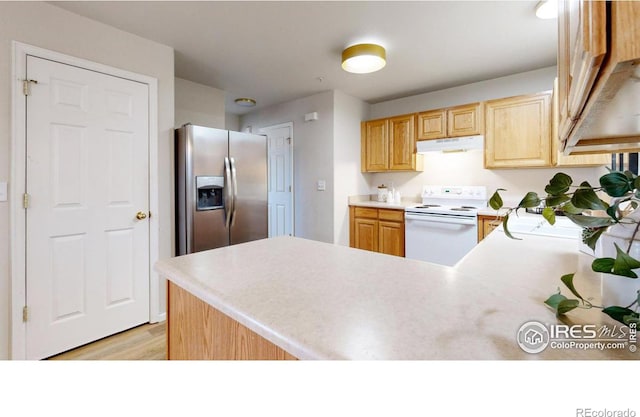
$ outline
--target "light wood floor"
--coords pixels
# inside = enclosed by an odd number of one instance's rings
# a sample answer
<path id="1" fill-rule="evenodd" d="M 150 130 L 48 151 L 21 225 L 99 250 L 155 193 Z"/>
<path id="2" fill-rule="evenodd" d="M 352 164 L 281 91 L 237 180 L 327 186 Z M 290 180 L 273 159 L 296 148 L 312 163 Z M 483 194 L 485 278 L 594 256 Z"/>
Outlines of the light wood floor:
<path id="1" fill-rule="evenodd" d="M 145 324 L 137 327 L 94 342 L 49 358 L 50 360 L 166 360 L 166 322 L 153 324 Z"/>

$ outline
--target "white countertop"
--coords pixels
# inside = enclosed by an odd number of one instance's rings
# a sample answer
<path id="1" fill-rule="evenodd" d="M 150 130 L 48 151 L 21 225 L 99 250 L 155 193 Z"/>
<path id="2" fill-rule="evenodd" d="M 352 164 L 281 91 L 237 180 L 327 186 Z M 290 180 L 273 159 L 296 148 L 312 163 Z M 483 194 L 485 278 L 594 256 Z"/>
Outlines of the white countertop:
<path id="1" fill-rule="evenodd" d="M 160 261 L 155 266 L 159 273 L 288 352 L 301 359 L 611 359 L 630 357 L 627 351 L 605 351 L 548 350 L 536 355 L 524 353 L 516 343 L 516 331 L 525 322 L 534 320 L 556 324 L 557 318 L 542 302 L 560 285 L 559 277 L 567 272 L 580 271 L 576 284 L 586 294 L 595 294 L 599 279 L 588 268 L 592 258 L 577 251 L 575 240 L 528 236 L 522 241 L 509 240 L 501 232 L 491 234 L 453 268 L 293 237 L 282 237 L 257 241 Z M 597 311 L 580 311 L 567 315 L 571 323 L 616 323 Z"/>

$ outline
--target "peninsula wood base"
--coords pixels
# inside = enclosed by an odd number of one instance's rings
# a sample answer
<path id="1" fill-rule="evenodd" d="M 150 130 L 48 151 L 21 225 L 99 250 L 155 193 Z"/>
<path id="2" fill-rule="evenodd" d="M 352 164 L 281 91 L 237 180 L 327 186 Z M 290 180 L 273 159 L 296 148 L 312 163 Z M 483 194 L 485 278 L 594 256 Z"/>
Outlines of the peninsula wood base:
<path id="1" fill-rule="evenodd" d="M 174 360 L 297 360 L 292 355 L 257 334 L 170 281 L 168 281 L 167 295 L 168 299 L 167 306 L 168 310 L 167 327 L 167 359 Z"/>

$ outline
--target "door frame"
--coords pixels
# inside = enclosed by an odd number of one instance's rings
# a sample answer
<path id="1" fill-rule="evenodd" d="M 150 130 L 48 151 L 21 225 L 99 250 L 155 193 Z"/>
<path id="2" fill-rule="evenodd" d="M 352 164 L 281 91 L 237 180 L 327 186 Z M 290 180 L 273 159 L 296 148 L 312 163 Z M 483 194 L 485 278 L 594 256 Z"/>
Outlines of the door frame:
<path id="1" fill-rule="evenodd" d="M 277 129 L 286 127 L 290 128 L 291 139 L 289 151 L 290 153 L 290 172 L 289 172 L 291 184 L 291 195 L 290 199 L 291 209 L 291 230 L 292 236 L 295 236 L 295 201 L 294 197 L 295 193 L 294 170 L 294 154 L 293 150 L 294 146 L 294 127 L 293 122 L 286 122 L 280 124 L 269 126 L 264 127 L 259 129 L 260 134 L 267 135 L 267 130 Z M 270 147 L 268 145 L 267 156 L 269 162 L 270 160 Z M 268 180 L 270 179 L 269 172 L 268 174 Z M 269 168 L 269 163 L 267 165 Z"/>
<path id="2" fill-rule="evenodd" d="M 159 216 L 158 181 L 158 80 L 152 77 L 127 71 L 15 41 L 12 41 L 12 85 L 11 126 L 10 215 L 10 258 L 11 262 L 10 273 L 11 296 L 10 303 L 10 359 L 26 359 L 26 324 L 22 320 L 22 311 L 25 304 L 26 286 L 26 214 L 22 204 L 22 199 L 26 183 L 26 137 L 25 133 L 26 109 L 22 87 L 22 77 L 25 73 L 27 56 L 30 55 L 68 65 L 142 83 L 148 85 L 149 133 L 149 210 L 153 215 L 149 217 L 149 322 L 164 321 L 166 313 L 160 313 L 160 284 L 158 275 L 153 269 L 153 265 L 159 258 Z"/>

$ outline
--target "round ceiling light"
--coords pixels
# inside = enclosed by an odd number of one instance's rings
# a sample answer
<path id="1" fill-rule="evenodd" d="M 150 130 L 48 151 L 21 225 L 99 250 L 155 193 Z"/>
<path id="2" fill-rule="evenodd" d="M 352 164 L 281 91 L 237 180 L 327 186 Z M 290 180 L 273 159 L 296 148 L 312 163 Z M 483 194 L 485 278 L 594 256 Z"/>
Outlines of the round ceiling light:
<path id="1" fill-rule="evenodd" d="M 251 98 L 238 98 L 234 100 L 236 104 L 242 107 L 254 107 L 256 104 L 256 100 L 255 100 Z"/>
<path id="2" fill-rule="evenodd" d="M 358 44 L 346 48 L 342 53 L 342 68 L 348 72 L 360 74 L 375 72 L 383 68 L 386 64 L 386 51 L 382 46 L 374 44 Z"/>

